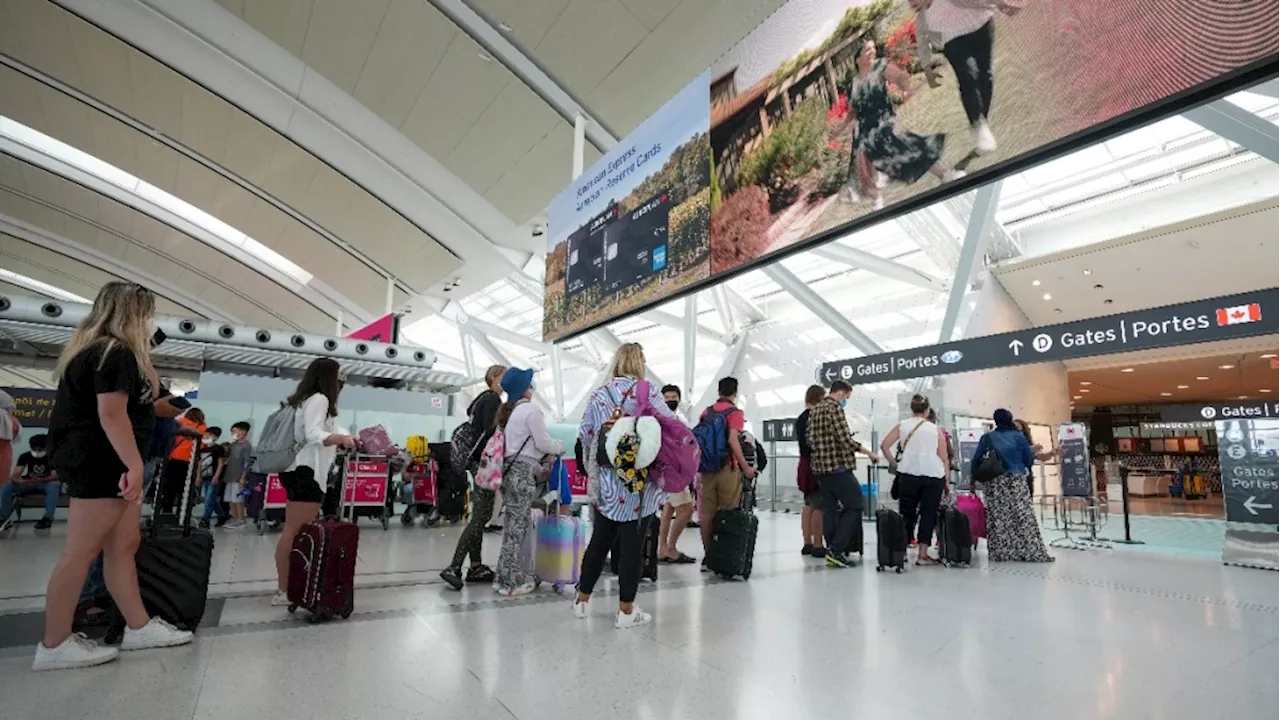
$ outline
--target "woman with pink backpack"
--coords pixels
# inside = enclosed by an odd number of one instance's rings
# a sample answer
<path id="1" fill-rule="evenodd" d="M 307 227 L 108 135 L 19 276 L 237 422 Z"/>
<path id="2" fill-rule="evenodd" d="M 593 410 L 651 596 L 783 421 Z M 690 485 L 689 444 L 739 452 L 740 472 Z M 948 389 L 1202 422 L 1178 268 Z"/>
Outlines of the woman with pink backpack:
<path id="1" fill-rule="evenodd" d="M 614 627 L 624 629 L 647 625 L 653 617 L 635 604 L 642 566 L 642 533 L 645 521 L 651 523 L 670 493 L 689 486 L 698 465 L 697 446 L 688 427 L 669 410 L 658 387 L 645 381 L 645 359 L 641 345 L 629 342 L 619 348 L 612 362 L 611 380 L 589 397 L 580 430 L 593 507 L 592 535 L 582 561 L 579 583 L 572 607 L 575 618 L 587 619 L 590 598 L 616 538 L 619 542 L 619 603 Z"/>

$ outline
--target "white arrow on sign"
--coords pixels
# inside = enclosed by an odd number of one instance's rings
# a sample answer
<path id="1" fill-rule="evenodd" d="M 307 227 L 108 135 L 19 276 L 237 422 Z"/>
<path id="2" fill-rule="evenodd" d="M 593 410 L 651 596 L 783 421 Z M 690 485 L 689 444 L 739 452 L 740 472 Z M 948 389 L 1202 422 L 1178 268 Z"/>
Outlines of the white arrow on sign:
<path id="1" fill-rule="evenodd" d="M 833 379 L 834 373 L 832 368 L 828 368 L 825 374 L 825 377 L 828 382 L 831 382 Z"/>
<path id="2" fill-rule="evenodd" d="M 1015 357 L 1019 356 L 1020 350 L 1024 344 L 1021 340 L 1014 339 L 1009 343 L 1009 347 L 1014 353 Z"/>
<path id="3" fill-rule="evenodd" d="M 1244 508 L 1249 511 L 1252 515 L 1256 516 L 1259 514 L 1256 509 L 1272 509 L 1274 504 L 1269 504 L 1255 503 L 1256 496 L 1250 496 L 1243 503 Z"/>

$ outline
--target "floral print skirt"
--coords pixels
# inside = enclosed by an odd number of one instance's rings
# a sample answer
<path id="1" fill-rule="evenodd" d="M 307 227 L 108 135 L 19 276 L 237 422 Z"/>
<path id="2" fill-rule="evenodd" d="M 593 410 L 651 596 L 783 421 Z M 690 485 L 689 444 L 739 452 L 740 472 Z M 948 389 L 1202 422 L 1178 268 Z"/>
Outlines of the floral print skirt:
<path id="1" fill-rule="evenodd" d="M 987 484 L 985 491 L 987 511 L 987 547 L 988 559 L 993 562 L 1013 561 L 1030 562 L 1049 562 L 1053 561 L 1046 548 L 1030 498 L 1025 475 L 1004 474 Z"/>

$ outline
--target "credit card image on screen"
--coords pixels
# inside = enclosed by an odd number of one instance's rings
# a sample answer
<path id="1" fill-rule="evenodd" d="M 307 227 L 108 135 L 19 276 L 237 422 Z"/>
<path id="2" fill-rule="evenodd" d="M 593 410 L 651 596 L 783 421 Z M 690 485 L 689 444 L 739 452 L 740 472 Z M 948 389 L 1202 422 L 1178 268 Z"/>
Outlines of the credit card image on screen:
<path id="1" fill-rule="evenodd" d="M 567 297 L 572 298 L 590 288 L 600 286 L 603 281 L 603 253 L 604 229 L 616 213 L 615 207 L 610 209 L 576 231 L 568 238 L 568 263 L 565 280 L 566 284 L 565 291 Z"/>
<path id="2" fill-rule="evenodd" d="M 605 293 L 615 293 L 642 282 L 666 268 L 668 237 L 668 218 L 670 210 L 666 191 L 654 196 L 633 211 L 624 215 L 606 228 L 605 238 Z"/>

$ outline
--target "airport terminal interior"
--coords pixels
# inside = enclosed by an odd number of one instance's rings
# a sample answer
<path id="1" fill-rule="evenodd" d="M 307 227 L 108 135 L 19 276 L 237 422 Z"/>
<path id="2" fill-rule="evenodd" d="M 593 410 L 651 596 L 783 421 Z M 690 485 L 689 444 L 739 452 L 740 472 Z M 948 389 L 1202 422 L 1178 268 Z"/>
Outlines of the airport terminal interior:
<path id="1" fill-rule="evenodd" d="M 0 718 L 486 718 L 519 720 L 729 718 L 1266 718 L 1280 713 L 1280 333 L 1280 106 L 1276 2 L 1159 1 L 1160 34 L 1106 2 L 862 0 L 0 0 Z M 141 504 L 136 567 L 146 629 L 111 594 L 131 572 L 94 565 L 75 609 L 60 584 L 78 587 L 92 513 L 109 506 L 126 538 Z M 131 463 L 118 440 L 122 375 L 136 378 L 146 402 L 127 401 L 149 490 L 133 501 L 133 469 L 98 496 L 82 478 Z M 124 372 L 58 360 L 92 330 L 140 353 Z M 495 456 L 479 417 L 499 407 L 508 443 Z M 92 318 L 131 313 L 123 292 L 154 299 L 154 312 L 102 324 Z M 669 404 L 632 411 L 632 377 Z M 1023 472 L 1010 467 L 1005 441 L 1033 460 Z M 908 448 L 920 426 L 940 450 Z M 334 392 L 324 405 L 286 398 Z M 1072 37 L 1049 48 L 1045 26 Z"/>

